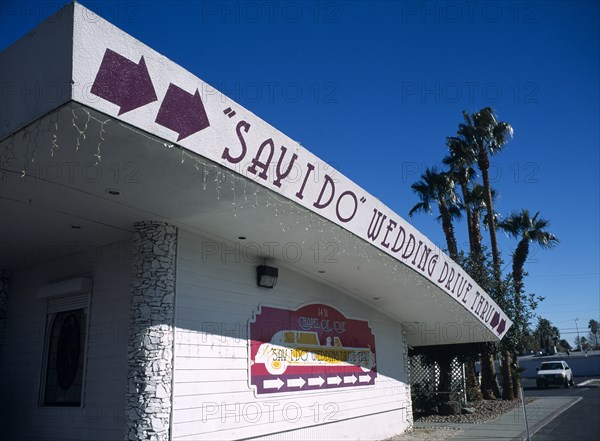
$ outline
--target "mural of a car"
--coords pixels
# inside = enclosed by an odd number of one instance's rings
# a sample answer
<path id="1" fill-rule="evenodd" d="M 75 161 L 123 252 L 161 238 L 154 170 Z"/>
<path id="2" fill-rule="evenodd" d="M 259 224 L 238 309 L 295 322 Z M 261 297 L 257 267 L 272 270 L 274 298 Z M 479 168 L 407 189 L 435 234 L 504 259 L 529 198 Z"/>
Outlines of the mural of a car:
<path id="1" fill-rule="evenodd" d="M 281 374 L 290 366 L 359 366 L 365 372 L 370 371 L 375 365 L 375 356 L 370 347 L 365 348 L 343 347 L 339 337 L 333 337 L 333 346 L 331 341 L 331 337 L 327 337 L 326 345 L 321 345 L 317 332 L 286 330 L 275 332 L 270 342 L 261 344 L 256 354 L 254 362 L 264 364 L 268 372 L 273 375 Z"/>

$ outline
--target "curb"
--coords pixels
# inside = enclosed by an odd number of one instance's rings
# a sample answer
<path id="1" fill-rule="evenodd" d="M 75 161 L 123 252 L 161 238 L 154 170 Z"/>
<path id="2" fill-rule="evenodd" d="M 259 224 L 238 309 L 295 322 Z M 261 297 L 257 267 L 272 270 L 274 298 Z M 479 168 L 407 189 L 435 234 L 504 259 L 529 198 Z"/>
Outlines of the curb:
<path id="1" fill-rule="evenodd" d="M 567 410 L 574 405 L 581 401 L 584 397 L 577 397 L 577 398 L 568 403 L 567 403 L 555 410 L 548 416 L 542 420 L 536 423 L 533 427 L 529 429 L 529 439 L 534 435 L 546 425 L 552 421 L 562 413 Z M 527 440 L 527 430 L 525 430 L 515 437 L 514 437 L 512 441 L 520 441 Z"/>
<path id="2" fill-rule="evenodd" d="M 426 423 L 414 424 L 413 422 L 413 428 L 418 429 L 447 429 L 460 430 L 464 430 L 465 426 L 478 425 L 482 424 L 470 423 Z"/>
<path id="3" fill-rule="evenodd" d="M 599 387 L 600 385 L 600 380 L 596 379 L 590 379 L 576 385 L 578 387 Z"/>

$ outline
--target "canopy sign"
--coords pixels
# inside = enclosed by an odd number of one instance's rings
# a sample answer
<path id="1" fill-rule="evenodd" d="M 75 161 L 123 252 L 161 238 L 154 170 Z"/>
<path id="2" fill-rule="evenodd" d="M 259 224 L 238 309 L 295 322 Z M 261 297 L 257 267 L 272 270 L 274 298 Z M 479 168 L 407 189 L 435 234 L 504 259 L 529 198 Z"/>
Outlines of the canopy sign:
<path id="1" fill-rule="evenodd" d="M 340 226 L 415 271 L 450 296 L 500 340 L 511 326 L 511 321 L 486 292 L 437 246 L 411 225 L 374 197 L 294 141 L 230 99 L 171 61 L 101 19 L 92 22 L 80 19 L 76 13 L 74 30 L 76 38 L 73 54 L 73 78 L 72 99 L 198 154 L 256 182 Z M 370 147 L 363 152 L 366 158 L 373 153 Z"/>

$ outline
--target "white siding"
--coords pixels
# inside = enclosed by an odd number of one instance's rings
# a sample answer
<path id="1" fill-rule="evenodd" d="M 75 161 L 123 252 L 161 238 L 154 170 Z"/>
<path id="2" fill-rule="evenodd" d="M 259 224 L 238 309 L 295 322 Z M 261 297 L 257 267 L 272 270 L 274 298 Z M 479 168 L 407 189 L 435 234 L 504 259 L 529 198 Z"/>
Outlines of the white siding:
<path id="1" fill-rule="evenodd" d="M 257 263 L 240 256 L 202 256 L 202 238 L 180 230 L 176 295 L 176 317 L 173 431 L 173 440 L 230 439 L 261 437 L 268 439 L 382 439 L 404 431 L 408 426 L 407 415 L 410 408 L 404 355 L 405 347 L 401 335 L 400 324 L 330 287 L 302 276 L 279 265 L 280 273 L 276 289 L 257 288 L 255 270 Z M 327 303 L 349 317 L 368 320 L 375 337 L 378 373 L 375 386 L 369 386 L 255 396 L 248 384 L 248 323 L 259 304 L 294 309 L 305 303 Z"/>
<path id="2" fill-rule="evenodd" d="M 29 440 L 122 440 L 124 435 L 124 404 L 127 370 L 127 348 L 131 277 L 131 258 L 127 244 L 121 243 L 102 248 L 99 253 L 89 253 L 67 257 L 13 272 L 9 292 L 6 328 L 4 343 L 0 349 L 0 426 L 2 430 L 2 439 Z M 93 279 L 89 325 L 87 356 L 87 371 L 85 375 L 83 408 L 38 406 L 43 351 L 47 300 L 35 298 L 37 290 L 46 285 L 49 281 L 81 275 Z"/>

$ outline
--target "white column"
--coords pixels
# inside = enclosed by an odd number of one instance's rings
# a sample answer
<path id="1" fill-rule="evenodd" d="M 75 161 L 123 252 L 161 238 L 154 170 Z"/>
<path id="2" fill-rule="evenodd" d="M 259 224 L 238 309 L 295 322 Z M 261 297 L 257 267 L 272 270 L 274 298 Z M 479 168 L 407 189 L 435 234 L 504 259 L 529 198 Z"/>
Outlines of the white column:
<path id="1" fill-rule="evenodd" d="M 160 222 L 140 222 L 135 224 L 133 265 L 134 271 L 131 304 L 130 332 L 128 350 L 128 387 L 126 401 L 126 440 L 148 440 L 165 441 L 169 439 L 172 396 L 173 356 L 174 332 L 173 328 L 174 312 L 177 233 L 176 227 Z"/>

